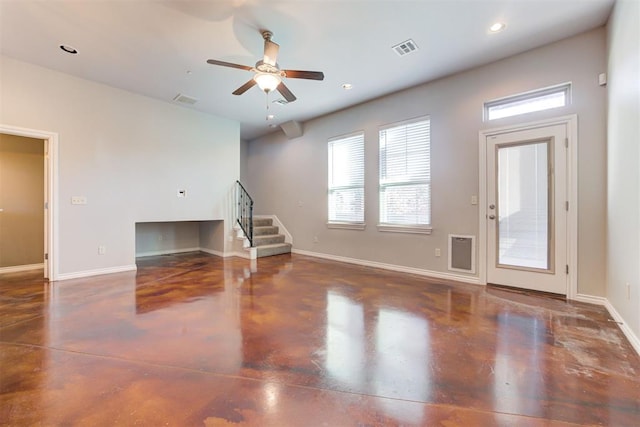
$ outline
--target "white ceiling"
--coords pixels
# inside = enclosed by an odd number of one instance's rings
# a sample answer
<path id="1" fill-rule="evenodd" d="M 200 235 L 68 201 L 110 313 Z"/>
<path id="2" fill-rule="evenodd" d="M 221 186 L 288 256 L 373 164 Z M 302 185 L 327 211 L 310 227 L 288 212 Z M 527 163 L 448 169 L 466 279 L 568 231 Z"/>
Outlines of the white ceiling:
<path id="1" fill-rule="evenodd" d="M 266 120 L 266 95 L 255 87 L 239 97 L 230 93 L 252 77 L 252 73 L 242 70 L 209 65 L 205 61 L 210 58 L 252 66 L 262 57 L 263 43 L 260 28 L 274 32 L 273 40 L 281 46 L 278 61 L 281 68 L 325 72 L 324 82 L 286 78 L 286 84 L 299 100 L 285 106 L 270 102 L 281 97 L 276 92 L 269 95 L 270 113 L 276 116 L 272 123 L 278 124 L 291 120 L 302 121 L 521 52 L 603 25 L 609 16 L 614 0 L 442 0 L 405 1 L 345 0 L 336 1 L 306 0 L 272 1 L 263 0 L 161 1 L 137 0 L 66 0 L 62 1 L 0 0 L 0 52 L 7 56 L 169 102 L 179 93 L 198 98 L 198 102 L 190 108 L 240 121 L 242 138 L 249 139 L 274 131 Z M 390 47 L 411 38 L 420 50 L 400 58 Z M 490 35 L 487 28 L 497 20 L 506 23 L 506 30 Z M 69 55 L 58 48 L 62 44 L 71 45 L 79 51 L 79 55 Z M 347 92 L 340 87 L 344 83 L 352 83 L 353 89 Z"/>

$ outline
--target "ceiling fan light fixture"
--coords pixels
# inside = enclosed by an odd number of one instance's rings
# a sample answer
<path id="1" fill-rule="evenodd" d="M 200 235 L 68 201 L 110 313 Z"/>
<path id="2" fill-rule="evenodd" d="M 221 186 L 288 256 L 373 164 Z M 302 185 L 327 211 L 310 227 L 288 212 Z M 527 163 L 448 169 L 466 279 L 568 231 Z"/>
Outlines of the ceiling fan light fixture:
<path id="1" fill-rule="evenodd" d="M 276 89 L 281 82 L 281 78 L 277 74 L 269 73 L 259 73 L 254 76 L 254 79 L 261 90 L 268 93 Z"/>

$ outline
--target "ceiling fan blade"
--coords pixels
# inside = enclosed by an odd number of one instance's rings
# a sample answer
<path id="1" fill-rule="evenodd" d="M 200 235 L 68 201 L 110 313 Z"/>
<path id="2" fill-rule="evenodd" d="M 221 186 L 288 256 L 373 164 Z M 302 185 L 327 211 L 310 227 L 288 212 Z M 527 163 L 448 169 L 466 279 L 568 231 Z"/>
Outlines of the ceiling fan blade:
<path id="1" fill-rule="evenodd" d="M 245 70 L 250 71 L 253 69 L 252 67 L 243 65 L 237 64 L 221 61 L 210 59 L 206 62 L 212 65 L 218 65 L 228 67 L 241 69 Z"/>
<path id="2" fill-rule="evenodd" d="M 256 84 L 256 82 L 253 78 L 244 84 L 233 92 L 231 93 L 234 95 L 241 95 Z"/>
<path id="3" fill-rule="evenodd" d="M 279 45 L 271 40 L 265 40 L 264 47 L 264 55 L 263 62 L 272 66 L 276 66 L 277 57 L 279 50 Z"/>
<path id="4" fill-rule="evenodd" d="M 292 102 L 296 100 L 297 99 L 293 94 L 283 82 L 280 82 L 276 89 L 285 99 L 288 102 Z"/>
<path id="5" fill-rule="evenodd" d="M 313 71 L 291 70 L 283 70 L 287 78 L 297 78 L 301 79 L 320 80 L 324 79 L 324 72 Z"/>

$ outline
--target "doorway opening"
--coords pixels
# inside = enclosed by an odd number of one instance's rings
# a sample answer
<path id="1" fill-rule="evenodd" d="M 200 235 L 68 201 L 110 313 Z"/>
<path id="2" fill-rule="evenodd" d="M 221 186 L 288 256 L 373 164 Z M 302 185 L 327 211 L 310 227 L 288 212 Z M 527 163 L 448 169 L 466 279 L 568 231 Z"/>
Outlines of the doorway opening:
<path id="1" fill-rule="evenodd" d="M 44 269 L 44 277 L 52 281 L 56 280 L 58 272 L 58 261 L 57 252 L 58 244 L 57 221 L 57 183 L 58 135 L 55 133 L 0 124 L 0 134 L 11 136 L 28 138 L 43 141 L 43 176 L 43 195 L 41 212 L 43 212 L 42 219 L 43 241 L 41 258 Z M 24 145 L 34 141 L 25 140 Z M 0 205 L 0 209 L 6 209 Z M 23 220 L 25 215 L 21 214 Z"/>

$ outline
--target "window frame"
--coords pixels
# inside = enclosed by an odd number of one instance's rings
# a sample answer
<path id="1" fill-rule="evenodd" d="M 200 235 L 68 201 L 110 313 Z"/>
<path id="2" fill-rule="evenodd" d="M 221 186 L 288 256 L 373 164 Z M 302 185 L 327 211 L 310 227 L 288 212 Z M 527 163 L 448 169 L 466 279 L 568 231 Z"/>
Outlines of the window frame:
<path id="1" fill-rule="evenodd" d="M 418 234 L 432 234 L 432 198 L 431 185 L 432 181 L 431 176 L 431 115 L 424 115 L 415 118 L 391 123 L 379 126 L 378 131 L 378 222 L 377 227 L 378 231 L 385 232 L 409 233 Z M 383 131 L 408 125 L 428 121 L 429 135 L 427 143 L 427 149 L 429 153 L 428 160 L 429 162 L 428 166 L 429 172 L 427 181 L 415 181 L 411 180 L 402 182 L 395 182 L 389 186 L 382 183 L 381 170 L 382 165 L 381 146 L 381 141 L 380 134 Z M 428 189 L 429 195 L 428 201 L 429 211 L 428 215 L 429 219 L 429 224 L 408 224 L 388 223 L 382 222 L 383 201 L 381 195 L 383 186 L 388 187 L 413 184 L 418 183 L 426 184 Z"/>
<path id="2" fill-rule="evenodd" d="M 571 105 L 572 82 L 566 82 L 561 84 L 551 86 L 495 99 L 484 102 L 483 107 L 483 121 L 488 122 L 520 116 L 533 113 L 551 110 L 557 108 L 562 108 Z M 494 118 L 490 118 L 491 108 L 513 104 L 528 100 L 532 101 L 539 98 L 556 93 L 564 93 L 565 101 L 565 105 L 535 110 Z"/>
<path id="3" fill-rule="evenodd" d="M 326 224 L 328 228 L 341 229 L 364 230 L 366 225 L 365 219 L 366 217 L 365 200 L 366 178 L 365 167 L 366 169 L 365 158 L 365 132 L 362 130 L 329 138 L 327 142 L 327 220 Z M 332 169 L 331 156 L 331 144 L 335 142 L 355 137 L 361 135 L 362 151 L 362 185 L 340 186 L 331 186 L 331 173 Z M 362 188 L 363 199 L 362 208 L 362 221 L 345 221 L 331 220 L 330 216 L 331 208 L 331 192 L 338 188 L 342 189 L 353 188 Z"/>

